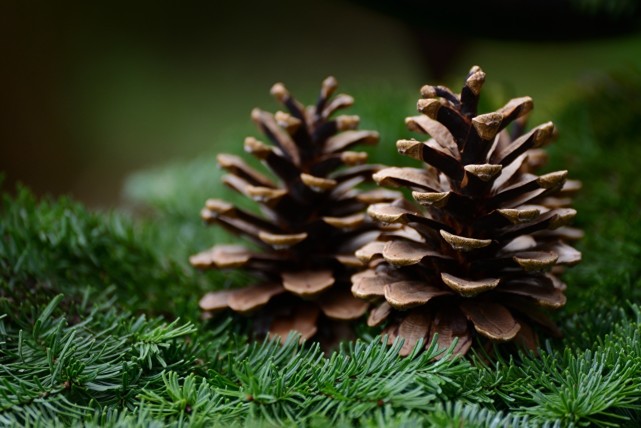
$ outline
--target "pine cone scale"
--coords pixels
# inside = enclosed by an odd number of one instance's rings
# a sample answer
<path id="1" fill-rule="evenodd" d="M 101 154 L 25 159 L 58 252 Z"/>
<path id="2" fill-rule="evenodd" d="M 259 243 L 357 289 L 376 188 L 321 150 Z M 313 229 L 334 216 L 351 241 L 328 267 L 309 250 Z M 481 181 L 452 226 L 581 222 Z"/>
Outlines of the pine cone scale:
<path id="1" fill-rule="evenodd" d="M 354 320 L 363 316 L 366 312 L 369 306 L 367 302 L 356 298 L 348 290 L 342 289 L 340 290 L 333 290 L 325 295 L 319 302 L 319 306 L 322 312 L 329 318 L 337 320 Z"/>
<path id="2" fill-rule="evenodd" d="M 252 112 L 252 118 L 254 121 L 268 138 L 279 148 L 294 165 L 300 165 L 301 162 L 299 150 L 290 135 L 278 125 L 273 115 L 258 109 L 254 109 Z"/>
<path id="3" fill-rule="evenodd" d="M 421 281 L 398 281 L 400 282 L 387 283 L 384 288 L 384 295 L 387 302 L 393 307 L 397 309 L 409 309 L 418 306 L 424 305 L 435 297 L 453 294 L 448 291 L 435 286 L 432 286 Z"/>
<path id="4" fill-rule="evenodd" d="M 312 271 L 286 272 L 281 274 L 283 286 L 287 290 L 301 297 L 309 297 L 317 295 L 332 286 L 335 281 L 332 271 L 328 270 L 316 270 Z"/>
<path id="5" fill-rule="evenodd" d="M 229 296 L 227 303 L 229 308 L 240 313 L 247 313 L 255 310 L 267 304 L 271 298 L 286 291 L 281 284 L 275 283 L 262 283 L 232 292 Z"/>
<path id="6" fill-rule="evenodd" d="M 406 125 L 408 126 L 409 130 L 426 134 L 429 134 L 446 152 L 452 156 L 456 156 L 459 152 L 456 142 L 445 126 L 434 120 L 426 116 L 422 115 L 423 116 L 417 116 L 406 118 Z"/>
<path id="7" fill-rule="evenodd" d="M 316 305 L 306 304 L 294 308 L 292 313 L 286 316 L 281 316 L 274 319 L 269 328 L 269 333 L 270 337 L 284 341 L 291 332 L 298 332 L 301 336 L 301 340 L 307 340 L 314 336 L 318 330 L 317 323 L 320 311 Z"/>
<path id="8" fill-rule="evenodd" d="M 441 272 L 441 279 L 445 285 L 458 294 L 464 297 L 471 297 L 487 291 L 495 289 L 500 284 L 500 279 L 496 278 L 488 278 L 480 280 L 468 280 L 460 278 L 445 272 Z"/>
<path id="9" fill-rule="evenodd" d="M 325 149 L 327 153 L 334 153 L 344 151 L 358 144 L 363 144 L 370 145 L 377 144 L 379 136 L 377 132 L 369 131 L 359 131 L 349 130 L 328 138 L 326 144 Z"/>
<path id="10" fill-rule="evenodd" d="M 426 314 L 420 311 L 411 311 L 402 321 L 399 326 L 397 334 L 405 339 L 399 354 L 404 356 L 408 355 L 413 349 L 419 340 L 425 339 L 430 330 L 431 320 Z"/>
<path id="11" fill-rule="evenodd" d="M 511 312 L 502 305 L 488 301 L 480 302 L 477 304 L 473 304 L 468 301 L 464 301 L 459 305 L 465 315 L 472 324 L 477 332 L 490 339 L 498 341 L 508 341 L 514 338 L 520 329 L 520 325 L 514 318 Z"/>
<path id="12" fill-rule="evenodd" d="M 230 290 L 231 291 L 219 292 L 211 292 L 206 294 L 200 299 L 199 303 L 199 307 L 204 310 L 210 312 L 215 312 L 223 310 L 228 308 L 228 304 L 229 296 L 234 292 Z"/>
<path id="13" fill-rule="evenodd" d="M 437 342 L 438 346 L 443 349 L 449 349 L 456 339 L 457 342 L 453 350 L 454 355 L 464 354 L 469 350 L 472 345 L 472 336 L 468 329 L 467 320 L 460 310 L 455 307 L 450 307 L 435 310 L 433 319 L 430 330 L 430 337 L 438 337 Z"/>

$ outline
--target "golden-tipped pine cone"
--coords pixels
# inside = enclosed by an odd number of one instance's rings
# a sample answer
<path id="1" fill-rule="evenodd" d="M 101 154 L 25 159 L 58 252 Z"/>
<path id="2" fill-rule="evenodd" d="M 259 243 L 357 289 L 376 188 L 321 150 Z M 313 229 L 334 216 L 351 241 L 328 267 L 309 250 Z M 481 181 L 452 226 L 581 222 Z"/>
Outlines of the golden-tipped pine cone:
<path id="1" fill-rule="evenodd" d="M 399 335 L 405 339 L 402 354 L 409 353 L 420 338 L 428 344 L 437 333 L 440 346 L 450 346 L 457 338 L 456 353 L 466 353 L 476 337 L 486 343 L 515 341 L 535 349 L 539 327 L 555 335 L 560 332 L 545 312 L 565 305 L 565 285 L 557 276 L 561 266 L 577 264 L 582 255 L 568 244 L 582 236 L 582 232 L 567 226 L 577 213 L 569 206 L 572 194 L 581 186 L 578 182 L 567 180 L 567 170 L 540 175 L 535 172 L 546 160 L 540 149 L 555 138 L 556 130 L 550 121 L 524 133 L 525 119 L 534 105 L 529 97 L 513 99 L 496 112 L 477 114 L 478 101 L 485 74 L 479 67 L 473 66 L 459 95 L 442 86 L 423 86 L 418 104 L 420 115 L 406 120 L 409 129 L 432 136 L 428 141 L 400 140 L 396 145 L 399 152 L 424 163 L 421 168 L 387 168 L 375 173 L 374 178 L 379 185 L 404 188 L 411 191 L 412 202 L 402 198 L 391 203 L 375 203 L 368 208 L 368 214 L 382 224 L 398 226 L 398 230 L 382 234 L 379 239 L 362 247 L 356 254 L 369 268 L 352 276 L 354 296 L 379 304 L 369 313 L 369 326 L 384 325 L 390 341 Z"/>
<path id="2" fill-rule="evenodd" d="M 267 322 L 269 333 L 284 339 L 291 330 L 301 333 L 303 338 L 311 338 L 325 319 L 350 320 L 363 316 L 368 303 L 353 297 L 350 291 L 350 277 L 363 263 L 353 255 L 355 250 L 378 236 L 378 226 L 364 214 L 368 204 L 392 200 L 399 194 L 381 189 L 360 192 L 354 187 L 369 180 L 379 166 L 368 164 L 366 153 L 349 150 L 357 144 L 377 144 L 377 132 L 356 130 L 360 119 L 356 116 L 332 115 L 337 111 L 354 103 L 351 96 L 343 94 L 332 97 L 338 83 L 332 76 L 323 81 L 319 99 L 315 105 L 305 107 L 293 98 L 282 84 L 273 85 L 271 92 L 287 111 L 273 114 L 257 109 L 252 110 L 252 118 L 271 145 L 250 137 L 244 143 L 244 150 L 260 160 L 272 173 L 270 177 L 255 170 L 237 156 L 220 154 L 217 163 L 229 173 L 222 179 L 225 184 L 256 203 L 261 210 L 258 214 L 243 210 L 228 202 L 216 199 L 208 200 L 201 214 L 206 223 L 218 225 L 254 243 L 251 248 L 241 245 L 219 245 L 191 257 L 192 266 L 204 269 L 241 269 L 255 276 L 257 282 L 245 288 L 207 293 L 200 301 L 201 308 L 208 313 L 230 308 L 235 312 L 252 314 Z"/>

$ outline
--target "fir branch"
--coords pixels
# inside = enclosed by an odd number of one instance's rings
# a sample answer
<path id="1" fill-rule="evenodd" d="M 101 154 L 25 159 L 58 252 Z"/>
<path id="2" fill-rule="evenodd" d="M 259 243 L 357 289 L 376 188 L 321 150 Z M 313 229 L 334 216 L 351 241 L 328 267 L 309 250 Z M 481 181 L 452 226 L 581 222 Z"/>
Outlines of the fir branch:
<path id="1" fill-rule="evenodd" d="M 32 309 L 27 304 L 15 307 L 4 306 L 5 316 L 0 320 L 3 346 L 0 358 L 0 425 L 24 424 L 39 420 L 68 422 L 94 412 L 95 404 L 129 406 L 135 403 L 135 392 L 146 386 L 161 382 L 163 369 L 186 370 L 194 366 L 195 355 L 189 351 L 189 346 L 182 339 L 195 331 L 193 325 L 168 324 L 159 319 L 147 320 L 143 317 L 135 318 L 126 313 L 118 313 L 106 302 L 92 308 L 79 323 L 71 323 L 57 309 L 63 300 L 61 294 L 43 308 L 32 325 L 24 322 L 24 314 Z"/>
<path id="2" fill-rule="evenodd" d="M 342 419 L 356 420 L 371 417 L 382 409 L 392 413 L 412 410 L 422 413 L 428 412 L 441 398 L 453 398 L 458 395 L 456 378 L 476 370 L 465 360 L 453 357 L 452 350 L 439 350 L 434 343 L 427 352 L 419 353 L 420 344 L 409 358 L 399 358 L 398 354 L 403 342 L 398 340 L 391 348 L 378 340 L 368 343 L 358 341 L 325 358 L 317 345 L 299 346 L 297 336 L 291 335 L 282 347 L 275 341 L 250 344 L 231 357 L 216 370 L 209 370 L 206 383 L 200 383 L 191 375 L 181 380 L 175 372 L 165 375 L 165 390 L 163 394 L 147 389 L 139 396 L 145 403 L 149 403 L 153 416 L 173 416 L 181 419 L 196 416 L 186 414 L 186 409 L 202 408 L 213 414 L 199 416 L 214 421 L 262 420 L 279 426 L 289 421 L 310 422 L 319 418 L 336 424 Z M 443 385 L 450 385 L 448 396 Z"/>
<path id="3" fill-rule="evenodd" d="M 148 313 L 197 318 L 197 303 L 191 296 L 202 292 L 206 281 L 225 283 L 217 273 L 196 276 L 192 270 L 185 268 L 186 262 L 179 263 L 169 259 L 153 245 L 153 235 L 158 232 L 142 225 L 136 226 L 131 220 L 121 214 L 113 213 L 107 214 L 90 212 L 79 204 L 65 198 L 54 201 L 46 199 L 39 201 L 26 189 L 20 187 L 15 198 L 3 194 L 0 209 L 0 251 L 0 277 L 6 281 L 0 292 L 0 296 L 15 301 L 30 299 L 39 303 L 47 302 L 61 292 L 70 297 L 78 295 L 89 285 L 97 289 L 114 286 L 121 305 Z M 72 304 L 69 310 L 75 310 Z"/>
<path id="4" fill-rule="evenodd" d="M 521 354 L 518 359 L 499 359 L 491 368 L 486 366 L 484 371 L 488 389 L 492 389 L 495 396 L 516 414 L 530 415 L 531 420 L 542 423 L 558 420 L 563 425 L 616 426 L 634 416 L 641 408 L 641 310 L 638 305 L 631 305 L 628 311 L 621 308 L 611 312 L 621 319 L 611 325 L 611 330 L 607 335 L 594 337 L 586 349 L 576 348 L 555 349 L 549 342 L 540 355 Z M 590 313 L 574 316 L 574 322 L 589 323 Z M 479 366 L 485 365 L 481 360 L 476 359 Z M 598 318 L 593 318 L 597 324 L 601 322 Z"/>

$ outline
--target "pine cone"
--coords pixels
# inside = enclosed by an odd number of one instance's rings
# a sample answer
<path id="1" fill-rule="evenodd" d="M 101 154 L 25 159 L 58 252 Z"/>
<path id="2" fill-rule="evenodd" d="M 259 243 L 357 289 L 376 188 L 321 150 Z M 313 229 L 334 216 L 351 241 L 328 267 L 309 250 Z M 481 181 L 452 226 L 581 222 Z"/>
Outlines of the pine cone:
<path id="1" fill-rule="evenodd" d="M 347 320 L 358 318 L 366 312 L 367 303 L 353 297 L 350 291 L 350 277 L 363 263 L 353 255 L 355 250 L 378 236 L 378 226 L 364 214 L 369 203 L 388 201 L 398 197 L 398 193 L 375 188 L 367 192 L 359 192 L 354 187 L 370 178 L 380 167 L 366 163 L 368 154 L 347 150 L 357 144 L 377 144 L 378 134 L 372 131 L 357 131 L 359 116 L 339 116 L 330 118 L 335 111 L 350 106 L 354 99 L 344 93 L 331 98 L 338 84 L 332 76 L 324 80 L 317 105 L 305 107 L 295 100 L 281 83 L 274 85 L 270 91 L 289 113 L 280 112 L 273 114 L 257 109 L 252 110 L 252 119 L 273 145 L 268 145 L 251 137 L 245 139 L 244 148 L 268 167 L 275 176 L 275 180 L 256 171 L 237 156 L 222 154 L 218 156 L 218 164 L 229 173 L 223 179 L 224 184 L 259 204 L 261 215 L 245 211 L 225 201 L 214 199 L 208 200 L 200 215 L 208 224 L 216 224 L 253 242 L 254 249 L 238 245 L 219 245 L 189 258 L 193 266 L 204 269 L 242 269 L 256 276 L 258 282 L 246 288 L 208 293 L 199 302 L 204 311 L 213 312 L 228 308 L 239 313 L 250 313 L 267 322 L 269 332 L 284 339 L 291 330 L 297 331 L 306 339 L 317 333 L 319 321 L 324 319 Z"/>
<path id="2" fill-rule="evenodd" d="M 557 136 L 551 121 L 524 133 L 525 120 L 533 105 L 530 97 L 513 99 L 496 112 L 477 115 L 478 100 L 485 74 L 479 67 L 472 67 L 460 94 L 454 94 L 449 88 L 428 86 L 422 88 L 418 108 L 422 115 L 405 119 L 409 129 L 432 136 L 428 141 L 401 140 L 396 143 L 399 153 L 424 162 L 423 168 L 387 168 L 375 173 L 374 178 L 379 185 L 408 188 L 416 204 L 405 199 L 370 205 L 368 215 L 384 224 L 398 225 L 401 229 L 382 234 L 379 239 L 362 247 L 355 254 L 370 267 L 352 277 L 354 296 L 380 303 L 369 315 L 368 324 L 374 326 L 386 323 L 384 331 L 391 342 L 398 335 L 405 339 L 401 353 L 407 355 L 422 337 L 428 345 L 436 333 L 440 347 L 448 347 L 458 337 L 455 352 L 465 354 L 476 336 L 486 345 L 498 342 L 515 342 L 533 349 L 537 346 L 536 330 L 540 327 L 555 335 L 561 334 L 545 311 L 565 305 L 565 285 L 557 277 L 561 266 L 578 264 L 582 255 L 567 243 L 580 238 L 583 232 L 566 226 L 576 215 L 576 210 L 567 207 L 581 183 L 566 180 L 567 170 L 536 176 L 535 171 L 546 162 L 541 148 Z"/>

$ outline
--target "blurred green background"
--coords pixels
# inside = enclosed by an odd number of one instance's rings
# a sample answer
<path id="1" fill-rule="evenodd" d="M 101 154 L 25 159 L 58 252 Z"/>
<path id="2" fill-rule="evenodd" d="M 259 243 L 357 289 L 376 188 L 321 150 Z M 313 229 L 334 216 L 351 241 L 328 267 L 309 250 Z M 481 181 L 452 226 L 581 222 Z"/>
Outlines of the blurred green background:
<path id="1" fill-rule="evenodd" d="M 477 9 L 457 16 L 457 11 L 472 3 L 452 1 L 445 6 L 429 6 L 427 2 L 365 2 L 330 0 L 250 2 L 160 1 L 60 2 L 8 0 L 0 5 L 3 65 L 0 70 L 4 111 L 0 135 L 0 169 L 4 174 L 3 189 L 12 190 L 21 181 L 39 194 L 69 194 L 97 209 L 121 205 L 124 179 L 137 170 L 202 156 L 213 164 L 216 151 L 239 150 L 243 134 L 256 134 L 248 114 L 255 105 L 273 111 L 277 106 L 268 93 L 272 83 L 282 80 L 299 99 L 312 103 L 322 78 L 332 73 L 340 81 L 340 89 L 357 97 L 351 112 L 361 115 L 369 128 L 377 126 L 364 117 L 374 111 L 398 118 L 399 128 L 384 132 L 380 150 L 394 151 L 393 143 L 403 128 L 403 117 L 414 113 L 414 103 L 422 83 L 445 84 L 458 88 L 468 68 L 477 63 L 488 73 L 488 83 L 504 102 L 507 97 L 529 95 L 535 99 L 536 120 L 549 120 L 554 107 L 570 89 L 590 85 L 595 74 L 641 67 L 641 33 L 637 32 L 639 9 L 634 1 L 566 0 L 575 9 L 559 11 L 543 0 L 532 13 L 519 13 L 503 7 L 499 15 L 494 8 L 508 3 L 495 0 L 475 4 Z M 583 31 L 573 30 L 573 25 L 583 25 Z"/>

